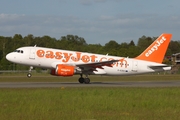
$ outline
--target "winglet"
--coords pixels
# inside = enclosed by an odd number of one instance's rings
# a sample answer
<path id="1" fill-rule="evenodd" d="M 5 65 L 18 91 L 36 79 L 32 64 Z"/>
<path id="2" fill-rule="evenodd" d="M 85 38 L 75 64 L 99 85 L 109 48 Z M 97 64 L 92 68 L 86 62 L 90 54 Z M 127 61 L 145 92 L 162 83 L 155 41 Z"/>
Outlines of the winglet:
<path id="1" fill-rule="evenodd" d="M 173 34 L 166 33 L 164 33 L 160 35 L 149 47 L 138 56 L 137 55 L 136 59 L 149 61 L 153 62 L 162 63 L 165 54 L 171 39 L 172 35 Z"/>

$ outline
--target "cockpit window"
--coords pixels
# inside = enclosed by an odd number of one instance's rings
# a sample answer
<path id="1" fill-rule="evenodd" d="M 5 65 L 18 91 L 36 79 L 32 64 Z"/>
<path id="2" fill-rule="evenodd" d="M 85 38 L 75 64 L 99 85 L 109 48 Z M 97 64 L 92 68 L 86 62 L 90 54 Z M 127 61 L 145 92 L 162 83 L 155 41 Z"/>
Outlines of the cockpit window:
<path id="1" fill-rule="evenodd" d="M 16 50 L 13 52 L 22 53 L 23 53 L 23 50 Z"/>

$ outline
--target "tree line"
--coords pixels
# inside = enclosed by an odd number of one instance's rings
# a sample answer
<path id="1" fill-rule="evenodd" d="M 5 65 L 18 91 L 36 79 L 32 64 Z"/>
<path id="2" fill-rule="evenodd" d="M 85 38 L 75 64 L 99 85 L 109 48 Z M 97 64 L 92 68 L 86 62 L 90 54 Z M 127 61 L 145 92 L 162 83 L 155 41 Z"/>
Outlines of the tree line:
<path id="1" fill-rule="evenodd" d="M 0 36 L 0 70 L 17 70 L 26 69 L 26 67 L 24 66 L 14 64 L 7 61 L 5 57 L 8 53 L 13 51 L 18 48 L 24 46 L 32 46 L 36 45 L 42 47 L 46 47 L 59 49 L 72 50 L 77 51 L 86 52 L 109 55 L 127 57 L 135 57 L 137 56 L 151 44 L 157 37 L 148 37 L 144 35 L 138 39 L 138 43 L 137 41 L 136 45 L 132 39 L 128 44 L 127 42 L 119 43 L 115 40 L 111 40 L 107 43 L 105 45 L 97 44 L 88 44 L 84 38 L 76 35 L 69 35 L 63 36 L 59 39 L 53 38 L 47 35 L 42 37 L 36 37 L 31 34 L 28 35 L 24 37 L 23 38 L 21 34 L 16 34 L 12 37 L 8 37 Z M 170 44 L 166 53 L 166 56 L 171 56 L 172 54 L 179 53 L 180 51 L 180 41 L 178 40 L 171 40 Z M 164 63 L 170 64 L 169 60 L 164 59 Z"/>

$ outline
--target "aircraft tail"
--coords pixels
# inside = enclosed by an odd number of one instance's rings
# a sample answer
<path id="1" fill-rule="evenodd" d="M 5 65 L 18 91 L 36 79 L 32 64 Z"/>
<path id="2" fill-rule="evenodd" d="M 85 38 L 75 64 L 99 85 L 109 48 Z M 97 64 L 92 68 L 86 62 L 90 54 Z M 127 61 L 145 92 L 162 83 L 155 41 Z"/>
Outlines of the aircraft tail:
<path id="1" fill-rule="evenodd" d="M 162 63 L 162 62 L 164 58 L 164 56 L 166 52 L 172 36 L 173 35 L 168 33 L 164 33 L 160 35 L 151 45 L 138 56 L 134 59 L 144 60 L 153 62 Z"/>

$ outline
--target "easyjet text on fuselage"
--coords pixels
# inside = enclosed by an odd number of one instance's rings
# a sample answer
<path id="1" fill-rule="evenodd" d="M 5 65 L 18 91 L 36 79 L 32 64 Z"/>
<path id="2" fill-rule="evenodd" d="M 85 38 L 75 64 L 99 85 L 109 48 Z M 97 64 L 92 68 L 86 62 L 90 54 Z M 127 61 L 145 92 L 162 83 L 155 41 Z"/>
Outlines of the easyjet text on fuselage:
<path id="1" fill-rule="evenodd" d="M 74 53 L 70 52 L 60 51 L 56 51 L 48 50 L 38 49 L 36 53 L 36 54 L 39 58 L 43 58 L 52 59 L 60 60 L 64 63 L 66 63 L 70 61 L 71 59 L 73 63 L 74 62 L 77 62 L 82 61 L 84 63 L 94 62 L 98 62 L 107 61 L 114 60 L 114 58 L 110 58 L 102 56 L 103 57 L 98 57 L 97 55 L 91 54 L 83 54 L 80 52 L 72 52 Z M 124 58 L 119 60 L 121 68 L 122 67 L 123 67 L 124 64 L 126 68 L 128 64 L 126 60 Z M 118 66 L 118 62 L 116 63 L 112 64 Z"/>

